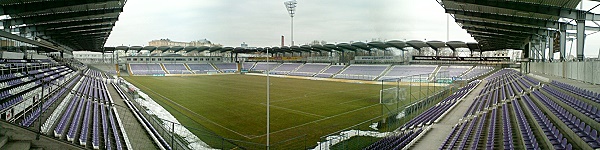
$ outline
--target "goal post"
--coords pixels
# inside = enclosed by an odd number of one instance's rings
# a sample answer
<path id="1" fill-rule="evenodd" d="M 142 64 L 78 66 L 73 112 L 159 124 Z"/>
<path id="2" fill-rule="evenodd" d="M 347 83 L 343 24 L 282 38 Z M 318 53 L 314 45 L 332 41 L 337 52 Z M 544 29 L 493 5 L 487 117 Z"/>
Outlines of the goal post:
<path id="1" fill-rule="evenodd" d="M 384 104 L 390 104 L 397 103 L 406 99 L 405 94 L 406 96 L 406 90 L 405 88 L 391 87 L 389 88 L 388 88 L 380 90 L 380 96 L 379 103 Z"/>

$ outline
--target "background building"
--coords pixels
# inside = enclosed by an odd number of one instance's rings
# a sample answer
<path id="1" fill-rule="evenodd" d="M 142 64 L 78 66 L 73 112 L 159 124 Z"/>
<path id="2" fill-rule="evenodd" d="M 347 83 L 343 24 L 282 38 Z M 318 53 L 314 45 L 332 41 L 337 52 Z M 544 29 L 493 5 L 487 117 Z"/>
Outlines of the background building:
<path id="1" fill-rule="evenodd" d="M 195 41 L 187 42 L 173 41 L 167 38 L 168 39 L 165 39 L 153 40 L 149 42 L 149 46 L 180 46 L 184 47 L 191 46 L 206 46 L 210 47 L 217 46 L 223 46 L 220 44 L 214 44 L 208 40 L 206 39 L 199 40 Z"/>

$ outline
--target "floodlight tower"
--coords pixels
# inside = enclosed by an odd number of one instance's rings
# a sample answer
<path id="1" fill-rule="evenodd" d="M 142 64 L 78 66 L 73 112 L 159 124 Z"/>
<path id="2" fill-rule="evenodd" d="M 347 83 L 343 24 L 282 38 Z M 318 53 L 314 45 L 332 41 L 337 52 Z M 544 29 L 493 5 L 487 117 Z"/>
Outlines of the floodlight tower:
<path id="1" fill-rule="evenodd" d="M 290 0 L 285 2 L 284 3 L 284 4 L 286 7 L 289 14 L 291 18 L 291 46 L 295 45 L 294 44 L 293 35 L 293 18 L 295 14 L 295 10 L 297 2 L 296 0 Z"/>

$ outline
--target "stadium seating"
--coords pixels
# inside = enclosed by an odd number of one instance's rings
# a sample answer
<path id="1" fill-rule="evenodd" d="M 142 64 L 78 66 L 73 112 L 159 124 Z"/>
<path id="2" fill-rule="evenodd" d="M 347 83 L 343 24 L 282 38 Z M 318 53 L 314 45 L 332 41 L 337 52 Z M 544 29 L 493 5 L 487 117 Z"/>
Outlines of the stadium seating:
<path id="1" fill-rule="evenodd" d="M 446 112 L 450 111 L 450 108 L 470 92 L 480 81 L 476 80 L 471 82 L 454 93 L 446 98 L 442 100 L 434 106 L 426 110 L 422 113 L 418 115 L 403 125 L 401 128 L 405 130 L 415 128 L 424 125 L 429 125 L 440 117 Z"/>
<path id="2" fill-rule="evenodd" d="M 189 63 L 187 64 L 191 71 L 195 73 L 196 74 L 205 74 L 209 72 L 215 72 L 217 71 L 212 65 L 208 64 L 203 64 Z"/>
<path id="3" fill-rule="evenodd" d="M 108 90 L 99 71 L 89 70 L 88 69 L 78 85 L 74 88 L 75 92 L 70 93 L 70 99 L 65 99 L 69 104 L 64 110 L 64 114 L 59 121 L 53 131 L 55 137 L 61 138 L 65 136 L 68 141 L 72 141 L 83 146 L 89 145 L 94 148 L 117 149 L 123 149 L 120 130 L 119 126 L 115 119 L 114 113 L 109 105 L 112 101 L 108 95 Z M 56 109 L 60 111 L 64 109 Z M 101 130 L 104 134 L 100 134 Z"/>
<path id="4" fill-rule="evenodd" d="M 272 62 L 266 63 L 268 62 L 257 62 L 253 68 L 250 70 L 255 71 L 269 71 L 280 66 L 281 65 L 280 63 Z"/>
<path id="5" fill-rule="evenodd" d="M 509 102 L 512 97 L 509 91 L 513 87 L 507 86 L 510 82 L 515 82 L 512 77 L 519 72 L 508 70 L 501 70 L 493 74 L 488 78 L 484 79 L 488 81 L 473 102 L 462 117 L 467 121 L 458 124 L 445 139 L 440 148 L 441 149 L 464 149 L 468 148 L 473 149 L 513 149 L 517 148 L 515 142 L 515 137 L 513 137 L 513 130 L 509 105 L 504 102 Z M 512 106 L 512 110 L 516 115 L 517 125 L 521 132 L 521 137 L 525 144 L 523 146 L 528 149 L 540 149 L 539 144 L 536 140 L 527 122 L 519 105 L 513 101 Z M 496 140 L 496 133 L 497 129 L 503 135 L 502 140 Z M 479 138 L 482 132 L 489 133 L 486 139 Z M 498 109 L 503 109 L 499 117 L 497 111 Z M 475 137 L 468 136 L 475 130 Z M 479 143 L 485 143 L 485 145 L 479 145 Z M 467 144 L 468 140 L 472 142 Z M 497 125 L 501 128 L 496 128 Z M 488 126 L 486 129 L 484 126 Z"/>
<path id="6" fill-rule="evenodd" d="M 596 103 L 600 103 L 600 94 L 587 90 L 581 89 L 581 88 L 570 85 L 556 81 L 552 81 L 551 84 L 559 88 L 572 93 L 590 100 L 596 102 Z"/>
<path id="7" fill-rule="evenodd" d="M 341 70 L 345 68 L 345 66 L 337 65 L 331 65 L 322 72 L 317 74 L 317 75 L 314 76 L 316 77 L 325 78 L 329 78 L 341 71 Z"/>
<path id="8" fill-rule="evenodd" d="M 600 118 L 598 108 L 591 104 L 593 97 L 575 97 L 582 91 L 575 91 L 572 86 L 554 81 L 550 85 L 546 85 L 530 77 L 510 69 L 503 69 L 485 78 L 488 82 L 477 98 L 476 98 L 463 117 L 467 121 L 457 124 L 441 145 L 440 149 L 461 149 L 466 148 L 475 149 L 540 149 L 544 147 L 556 149 L 573 149 L 575 144 L 581 149 L 600 149 L 600 140 L 597 129 L 589 123 L 596 124 Z M 497 120 L 495 116 L 497 109 L 502 109 L 501 124 L 503 140 L 499 141 L 495 140 L 495 136 L 489 136 L 497 131 L 496 127 L 489 127 L 485 132 L 490 133 L 486 140 L 480 139 L 477 133 L 473 136 L 465 137 L 467 135 L 474 135 L 468 131 L 475 129 L 478 133 L 481 129 L 474 124 L 481 124 L 481 119 L 491 112 L 492 116 L 488 118 L 489 126 L 493 126 Z M 486 143 L 485 148 L 474 142 L 463 146 L 466 141 L 480 141 Z M 595 93 L 587 91 L 588 95 L 594 95 Z M 515 131 L 519 136 L 513 138 Z M 516 119 L 516 125 L 510 122 Z M 543 138 L 535 136 L 540 134 Z M 518 126 L 513 129 L 513 125 Z"/>
<path id="9" fill-rule="evenodd" d="M 422 126 L 429 125 L 441 117 L 447 112 L 465 96 L 479 84 L 480 80 L 476 80 L 471 82 L 457 91 L 450 96 L 442 100 L 437 104 L 431 107 L 407 122 L 402 126 L 400 128 L 402 132 L 399 136 L 389 136 L 382 139 L 376 142 L 365 149 L 401 149 L 405 147 L 409 142 L 413 141 L 418 134 L 423 131 Z"/>
<path id="10" fill-rule="evenodd" d="M 6 60 L 2 65 L 2 72 L 7 74 L 0 75 L 0 113 L 3 114 L 8 111 L 9 113 L 4 119 L 13 122 L 18 122 L 22 126 L 30 126 L 57 98 L 54 90 L 65 84 L 76 75 L 71 69 L 65 66 L 60 66 L 53 61 L 47 60 Z M 43 92 L 43 96 L 51 96 L 44 103 L 40 104 L 39 97 L 41 92 Z"/>
<path id="11" fill-rule="evenodd" d="M 366 150 L 379 150 L 383 149 L 387 150 L 389 149 L 393 149 L 395 150 L 404 148 L 411 141 L 424 130 L 420 129 L 419 129 L 415 131 L 408 131 L 404 133 L 401 133 L 396 135 L 388 136 L 376 142 L 365 148 L 363 149 Z"/>
<path id="12" fill-rule="evenodd" d="M 464 73 L 471 68 L 473 67 L 471 66 L 440 66 L 440 70 L 438 71 L 438 75 L 441 72 L 447 72 L 447 76 L 450 77 L 459 77 Z"/>
<path id="13" fill-rule="evenodd" d="M 116 129 L 118 123 L 112 123 L 113 127 L 107 128 L 103 133 L 115 133 L 112 137 L 100 135 L 100 128 L 107 127 L 100 125 L 104 119 L 99 118 L 104 115 L 99 113 L 101 107 L 108 107 L 109 97 L 105 86 L 104 81 L 107 76 L 101 72 L 90 70 L 85 71 L 85 75 L 82 77 L 76 69 L 87 69 L 74 62 L 69 63 L 77 65 L 69 67 L 60 65 L 53 60 L 2 60 L 0 65 L 3 74 L 0 77 L 0 112 L 6 121 L 16 123 L 25 128 L 33 126 L 35 122 L 43 123 L 40 132 L 47 134 L 52 127 L 55 136 L 69 141 L 73 141 L 77 144 L 96 149 L 100 149 L 101 144 L 106 145 L 101 149 L 124 149 L 125 147 L 116 147 L 110 146 L 111 142 L 119 145 L 123 142 L 119 138 L 121 129 Z M 52 113 L 43 121 L 40 116 L 46 113 Z M 112 141 L 99 142 L 101 139 L 107 139 Z M 5 112 L 9 112 L 12 114 L 5 117 Z M 70 87 L 74 87 L 72 92 Z M 61 103 L 56 105 L 57 101 Z M 67 95 L 62 99 L 63 95 Z"/>
<path id="14" fill-rule="evenodd" d="M 238 69 L 237 63 L 216 63 L 214 64 L 216 68 L 222 72 L 236 72 Z"/>
<path id="15" fill-rule="evenodd" d="M 329 66 L 329 64 L 310 63 L 308 63 L 301 66 L 296 70 L 289 73 L 288 75 L 301 76 L 311 77 L 320 72 Z"/>
<path id="16" fill-rule="evenodd" d="M 338 74 L 334 76 L 334 78 L 347 79 L 371 80 L 374 80 L 380 76 L 390 65 L 351 65 Z"/>
<path id="17" fill-rule="evenodd" d="M 557 104 L 544 95 L 539 91 L 533 91 L 533 95 L 540 101 L 555 115 L 583 140 L 588 143 L 590 147 L 595 149 L 600 147 L 600 141 L 596 140 L 598 139 L 597 135 L 591 136 L 592 132 L 597 132 L 595 129 L 591 129 L 589 125 L 582 121 L 578 121 L 581 119 L 579 117 L 575 116 L 561 106 Z"/>
<path id="18" fill-rule="evenodd" d="M 193 73 L 189 71 L 184 64 L 167 64 L 163 63 L 163 65 L 168 72 L 168 73 L 173 74 L 191 74 Z"/>
<path id="19" fill-rule="evenodd" d="M 490 72 L 493 70 L 493 67 L 483 66 L 475 66 L 473 69 L 467 72 L 463 75 L 462 74 L 461 78 L 467 80 L 471 80 L 481 76 Z"/>
<path id="20" fill-rule="evenodd" d="M 29 115 L 25 118 L 24 118 L 20 124 L 21 126 L 25 126 L 27 127 L 31 126 L 34 122 L 41 114 L 41 113 L 46 111 L 50 106 L 51 105 L 58 100 L 59 100 L 60 96 L 61 96 L 68 90 L 65 88 L 61 88 L 60 90 L 55 93 L 46 101 L 44 103 L 42 106 L 42 108 L 37 108 Z M 76 82 L 77 82 L 80 77 L 78 75 L 66 85 L 66 87 L 70 87 Z M 75 73 L 73 73 L 72 76 L 75 76 Z M 0 109 L 1 111 L 1 107 Z"/>
<path id="21" fill-rule="evenodd" d="M 135 75 L 147 75 L 162 74 L 166 74 L 160 65 L 161 64 L 135 64 L 131 63 L 130 66 L 131 73 Z"/>
<path id="22" fill-rule="evenodd" d="M 600 122 L 600 113 L 596 107 L 592 106 L 592 105 L 577 99 L 574 97 L 564 93 L 550 86 L 543 86 L 540 90 L 553 96 L 560 101 L 570 106 L 583 114 L 584 114 L 597 122 Z"/>
<path id="23" fill-rule="evenodd" d="M 395 65 L 383 76 L 378 80 L 381 80 L 399 78 L 410 76 L 420 75 L 424 75 L 425 79 L 429 78 L 429 74 L 433 73 L 437 67 L 437 65 Z"/>
<path id="24" fill-rule="evenodd" d="M 255 63 L 253 62 L 243 62 L 241 66 L 242 68 L 240 69 L 247 70 L 251 70 L 254 66 Z"/>
<path id="25" fill-rule="evenodd" d="M 600 148 L 600 140 L 597 123 L 600 122 L 600 110 L 597 106 L 600 101 L 600 94 L 558 81 L 542 82 L 512 69 L 502 69 L 484 78 L 486 83 L 470 104 L 465 113 L 442 143 L 439 149 L 541 149 L 545 148 L 564 149 L 596 149 Z M 41 132 L 50 131 L 57 139 L 96 149 L 126 149 L 124 133 L 119 124 L 116 110 L 113 108 L 106 84 L 107 75 L 93 70 L 78 71 L 73 66 L 63 66 L 52 60 L 0 60 L 3 73 L 0 77 L 0 113 L 14 111 L 11 118 L 2 117 L 8 121 L 30 129 L 39 122 L 43 123 Z M 487 74 L 495 68 L 482 66 L 442 66 L 436 71 L 437 65 L 343 65 L 288 63 L 260 63 L 241 63 L 242 68 L 248 67 L 255 71 L 268 70 L 273 74 L 346 79 L 372 80 L 393 78 L 447 71 L 450 76 L 471 80 Z M 464 103 L 463 98 L 479 84 L 478 79 L 461 88 L 403 124 L 394 135 L 385 137 L 364 149 L 401 149 L 410 147 L 410 143 L 414 143 L 416 137 L 427 132 L 423 129 L 441 119 L 459 103 Z M 219 63 L 217 64 L 130 64 L 131 73 L 138 75 L 193 73 L 205 73 L 213 71 L 228 72 L 237 70 L 238 65 L 234 63 Z M 126 101 L 133 113 L 140 117 L 141 123 L 148 127 L 149 134 L 155 134 L 159 145 L 170 147 L 169 142 L 161 137 L 160 128 L 154 128 L 149 122 L 133 104 Z M 42 92 L 46 101 L 36 102 Z M 126 99 L 122 92 L 117 88 L 120 95 Z M 44 116 L 50 114 L 44 122 Z M 581 140 L 586 145 L 580 146 Z"/>
<path id="26" fill-rule="evenodd" d="M 295 70 L 299 67 L 303 65 L 304 64 L 298 63 L 283 63 L 278 67 L 269 72 L 272 74 L 277 74 L 286 75 L 291 72 Z"/>

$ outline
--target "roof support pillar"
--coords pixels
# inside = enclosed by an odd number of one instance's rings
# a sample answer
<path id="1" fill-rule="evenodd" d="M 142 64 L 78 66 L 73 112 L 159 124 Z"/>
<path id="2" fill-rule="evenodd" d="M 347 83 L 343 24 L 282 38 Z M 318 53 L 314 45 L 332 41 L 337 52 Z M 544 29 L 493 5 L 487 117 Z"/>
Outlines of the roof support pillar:
<path id="1" fill-rule="evenodd" d="M 544 38 L 540 38 L 541 48 L 540 46 L 541 58 L 542 60 L 540 61 L 545 62 L 546 60 L 546 51 L 548 36 L 544 36 Z M 542 43 L 542 39 L 546 40 Z"/>
<path id="2" fill-rule="evenodd" d="M 527 45 L 528 45 L 528 54 L 527 59 L 528 57 L 531 61 L 531 59 L 535 59 L 535 57 L 533 56 L 535 56 L 533 52 L 533 47 L 531 41 L 529 41 Z"/>
<path id="3" fill-rule="evenodd" d="M 238 54 L 240 53 L 235 53 L 235 58 L 234 62 L 239 62 Z"/>
<path id="4" fill-rule="evenodd" d="M 560 47 L 559 52 L 561 62 L 566 60 L 566 43 L 567 37 L 566 27 L 563 25 L 561 25 L 560 32 L 559 36 L 560 36 L 559 42 Z"/>
<path id="5" fill-rule="evenodd" d="M 341 62 L 344 63 L 345 63 L 345 51 L 342 50 L 341 53 L 342 58 L 341 56 Z"/>
<path id="6" fill-rule="evenodd" d="M 549 30 L 547 35 L 548 39 L 547 37 L 548 45 L 548 50 L 549 54 L 548 55 L 549 59 L 547 60 L 551 60 L 553 58 L 554 54 L 554 32 L 550 31 Z M 546 54 L 546 53 L 547 52 L 543 53 Z"/>
<path id="7" fill-rule="evenodd" d="M 406 59 L 404 51 L 404 49 L 401 49 L 402 56 L 405 60 Z"/>
<path id="8" fill-rule="evenodd" d="M 577 55 L 577 59 L 581 61 L 584 59 L 584 53 L 585 35 L 585 20 L 581 19 L 583 20 L 579 20 L 575 21 L 577 22 L 577 52 L 576 50 Z"/>
<path id="9" fill-rule="evenodd" d="M 233 49 L 230 53 L 230 60 L 228 61 L 232 62 L 235 62 L 234 57 Z"/>

